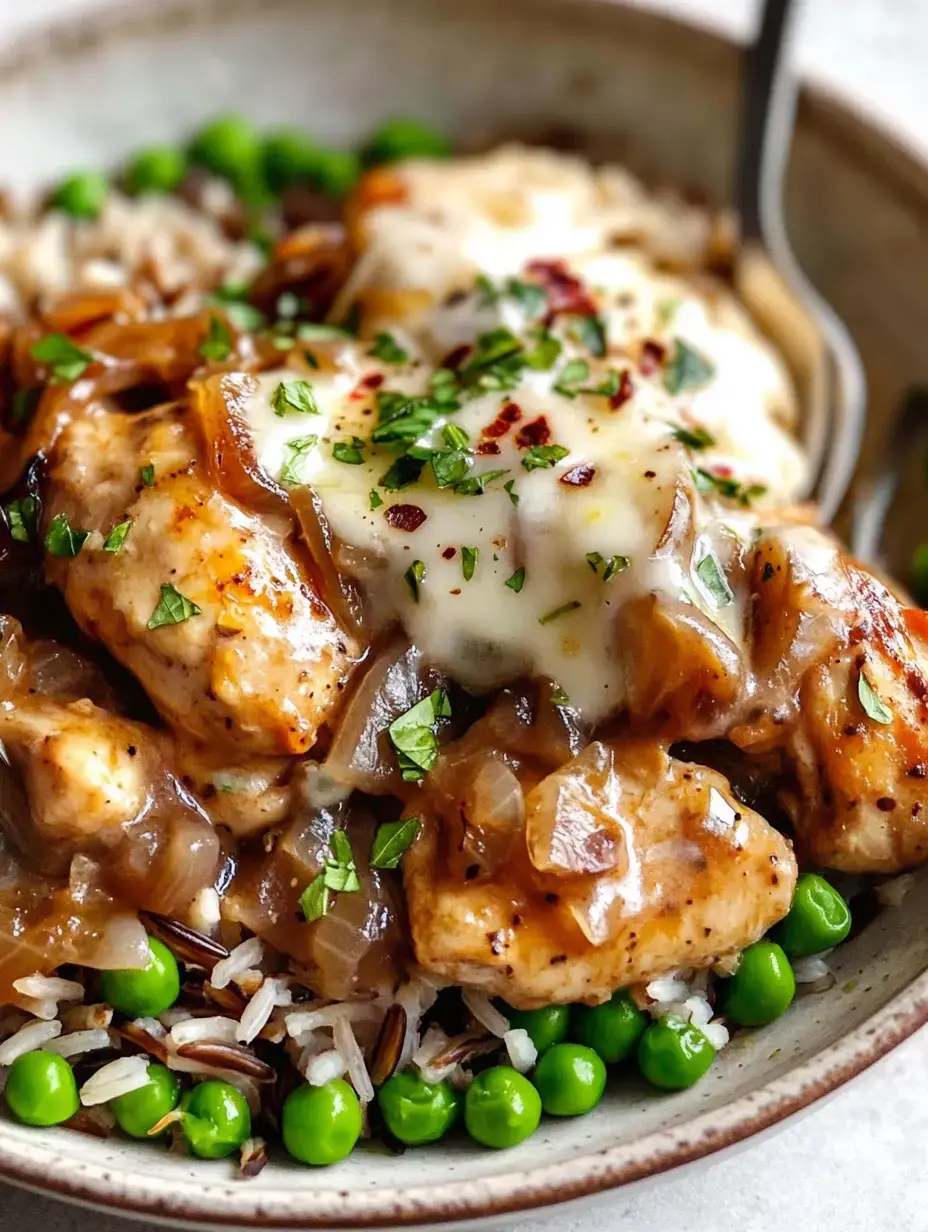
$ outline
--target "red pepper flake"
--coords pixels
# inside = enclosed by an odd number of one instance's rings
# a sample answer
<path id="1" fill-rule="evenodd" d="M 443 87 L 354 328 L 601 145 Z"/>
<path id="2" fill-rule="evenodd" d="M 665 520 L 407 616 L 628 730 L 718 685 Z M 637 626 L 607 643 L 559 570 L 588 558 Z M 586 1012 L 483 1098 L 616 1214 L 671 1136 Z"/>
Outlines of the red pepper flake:
<path id="1" fill-rule="evenodd" d="M 456 548 L 453 546 L 449 546 L 443 550 L 442 555 L 443 559 L 449 560 L 453 559 L 456 554 Z"/>
<path id="2" fill-rule="evenodd" d="M 619 388 L 616 393 L 610 396 L 609 401 L 610 409 L 617 410 L 631 398 L 634 392 L 634 388 L 629 370 L 625 369 L 621 374 Z"/>
<path id="3" fill-rule="evenodd" d="M 379 388 L 384 383 L 385 375 L 378 373 L 373 373 L 360 379 L 355 388 L 350 395 L 351 400 L 359 400 L 367 397 L 369 393 Z"/>
<path id="4" fill-rule="evenodd" d="M 427 519 L 427 514 L 418 506 L 410 504 L 398 504 L 389 507 L 384 511 L 384 516 L 389 525 L 395 529 L 410 532 L 417 530 Z"/>
<path id="5" fill-rule="evenodd" d="M 528 263 L 526 267 L 527 272 L 535 277 L 545 288 L 548 294 L 548 312 L 546 320 L 549 325 L 557 314 L 565 314 L 583 316 L 594 316 L 597 312 L 596 306 L 579 279 L 572 274 L 563 260 L 535 260 Z"/>
<path id="6" fill-rule="evenodd" d="M 522 417 L 522 410 L 515 402 L 507 402 L 497 416 L 483 431 L 483 436 L 487 438 L 498 438 L 504 436 L 510 429 L 512 425 L 520 421 Z"/>
<path id="7" fill-rule="evenodd" d="M 543 416 L 542 416 L 521 428 L 514 440 L 518 448 L 523 449 L 545 445 L 550 442 L 551 432 L 547 419 Z"/>
<path id="8" fill-rule="evenodd" d="M 588 486 L 592 481 L 596 473 L 595 467 L 587 465 L 578 465 L 561 476 L 560 483 L 570 486 L 581 487 Z"/>
<path id="9" fill-rule="evenodd" d="M 732 466 L 725 464 L 716 464 L 713 473 L 720 478 L 731 478 L 734 472 Z"/>
<path id="10" fill-rule="evenodd" d="M 662 365 L 667 350 L 662 344 L 653 340 L 645 340 L 642 345 L 639 361 L 639 370 L 646 375 L 651 375 Z"/>
<path id="11" fill-rule="evenodd" d="M 451 350 L 443 359 L 440 366 L 454 371 L 458 370 L 463 363 L 472 351 L 472 345 L 464 343 Z"/>
<path id="12" fill-rule="evenodd" d="M 478 443 L 475 451 L 480 455 L 497 455 L 501 453 L 501 448 L 497 442 L 490 440 L 485 440 Z"/>

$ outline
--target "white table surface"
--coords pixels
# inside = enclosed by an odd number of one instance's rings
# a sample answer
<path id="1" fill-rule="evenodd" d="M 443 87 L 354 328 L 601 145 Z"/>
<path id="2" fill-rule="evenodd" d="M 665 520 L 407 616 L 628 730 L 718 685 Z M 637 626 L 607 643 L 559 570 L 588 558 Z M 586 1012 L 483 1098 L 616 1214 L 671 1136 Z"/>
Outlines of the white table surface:
<path id="1" fill-rule="evenodd" d="M 558 1212 L 557 1232 L 645 1232 L 681 1229 L 688 1232 L 778 1232 L 784 1228 L 826 1232 L 927 1232 L 928 1223 L 928 1032 L 922 1032 L 830 1099 L 780 1131 L 710 1165 L 698 1165 L 639 1189 L 631 1196 Z M 799 32 L 799 59 L 804 70 L 834 87 L 904 136 L 928 157 L 928 77 L 924 54 L 928 43 L 928 0 L 807 0 Z M 79 1210 L 0 1186 L 0 1232 L 132 1232 L 132 1224 Z M 647 0 L 654 7 L 687 15 L 743 36 L 753 27 L 754 0 Z M 92 4 L 95 0 L 0 0 L 0 38 L 52 15 Z M 514 1232 L 542 1232 L 549 1222 L 520 1222 Z"/>

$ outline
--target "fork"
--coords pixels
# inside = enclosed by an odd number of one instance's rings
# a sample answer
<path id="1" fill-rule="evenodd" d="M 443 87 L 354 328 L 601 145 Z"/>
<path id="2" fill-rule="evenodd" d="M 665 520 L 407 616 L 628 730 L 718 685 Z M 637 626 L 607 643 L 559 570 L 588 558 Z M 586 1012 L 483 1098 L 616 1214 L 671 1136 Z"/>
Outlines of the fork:
<path id="1" fill-rule="evenodd" d="M 788 63 L 794 10 L 793 0 L 764 0 L 758 35 L 744 56 L 739 143 L 732 197 L 739 227 L 731 274 L 734 287 L 762 329 L 771 337 L 788 361 L 800 399 L 803 439 L 810 462 L 808 496 L 817 503 L 823 522 L 831 522 L 850 485 L 861 448 L 867 390 L 861 360 L 847 328 L 802 272 L 788 242 L 784 224 L 782 198 L 783 176 L 794 126 L 797 80 Z"/>

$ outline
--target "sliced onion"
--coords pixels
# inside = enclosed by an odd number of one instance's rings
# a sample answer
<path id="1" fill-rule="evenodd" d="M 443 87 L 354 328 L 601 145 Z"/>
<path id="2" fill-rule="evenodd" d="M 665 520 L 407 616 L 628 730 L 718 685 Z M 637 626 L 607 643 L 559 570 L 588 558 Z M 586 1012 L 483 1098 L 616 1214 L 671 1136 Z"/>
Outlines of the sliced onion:
<path id="1" fill-rule="evenodd" d="M 143 969 L 151 959 L 147 934 L 144 927 L 136 916 L 122 914 L 112 916 L 104 927 L 103 933 L 87 964 L 98 970 Z"/>
<path id="2" fill-rule="evenodd" d="M 314 571 L 313 580 L 323 601 L 340 627 L 356 639 L 360 636 L 364 622 L 363 604 L 358 589 L 347 575 L 338 568 L 335 557 L 337 546 L 319 499 L 309 486 L 294 487 L 290 495 L 290 503 L 296 515 L 310 554 Z"/>
<path id="3" fill-rule="evenodd" d="M 596 741 L 560 770 L 544 779 L 530 794 L 526 802 L 527 813 L 526 836 L 530 859 L 539 871 L 560 875 L 593 874 L 627 867 L 626 823 L 622 816 L 622 785 L 615 771 L 612 749 Z"/>

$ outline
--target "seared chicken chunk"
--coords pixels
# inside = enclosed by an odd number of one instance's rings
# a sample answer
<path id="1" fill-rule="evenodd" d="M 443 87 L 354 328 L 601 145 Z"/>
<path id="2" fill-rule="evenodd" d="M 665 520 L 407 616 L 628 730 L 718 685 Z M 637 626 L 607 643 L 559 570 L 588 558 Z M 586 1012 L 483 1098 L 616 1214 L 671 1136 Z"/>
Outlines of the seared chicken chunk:
<path id="1" fill-rule="evenodd" d="M 74 617 L 136 675 L 168 722 L 198 739 L 252 756 L 306 753 L 337 704 L 350 656 L 348 643 L 312 590 L 307 570 L 292 547 L 290 521 L 248 511 L 207 480 L 196 437 L 182 410 L 171 407 L 134 417 L 96 412 L 67 426 L 51 458 L 46 521 L 65 513 L 72 527 L 98 531 L 75 558 L 48 556 L 48 577 L 61 587 Z M 127 520 L 131 525 L 119 551 L 106 551 L 102 537 Z M 159 596 L 169 604 L 165 623 L 152 627 Z"/>
<path id="2" fill-rule="evenodd" d="M 525 797 L 525 824 L 513 828 L 507 857 L 488 875 L 461 866 L 462 827 L 480 827 L 480 818 L 427 811 L 420 837 L 405 858 L 404 876 L 416 957 L 426 970 L 457 983 L 486 990 L 524 1008 L 576 1001 L 599 1003 L 617 988 L 659 976 L 679 967 L 703 967 L 754 942 L 789 909 L 797 868 L 789 843 L 755 813 L 736 802 L 724 777 L 709 769 L 671 760 L 663 748 L 645 740 L 625 740 L 611 744 L 596 742 L 539 783 Z"/>
<path id="3" fill-rule="evenodd" d="M 850 872 L 894 872 L 922 862 L 928 855 L 928 624 L 924 613 L 908 609 L 874 576 L 846 558 L 831 539 L 809 527 L 768 533 L 758 547 L 755 563 L 755 667 L 767 686 L 756 719 L 733 732 L 733 738 L 750 752 L 782 748 L 794 783 L 782 796 L 807 856 L 822 865 Z"/>

